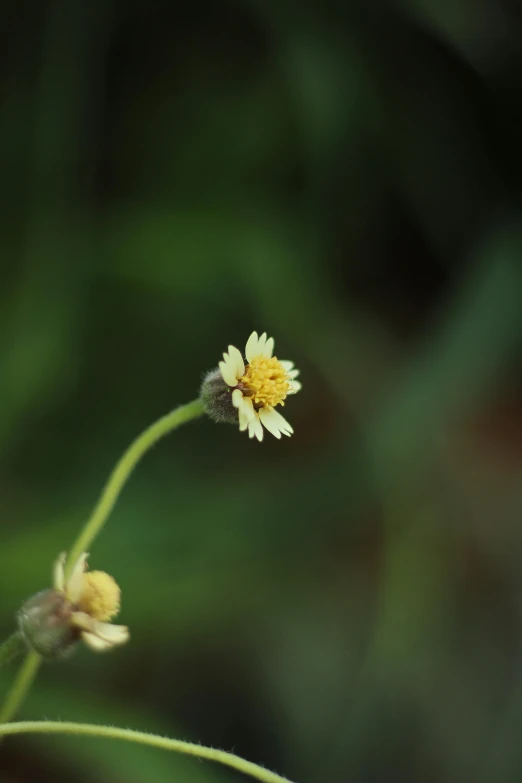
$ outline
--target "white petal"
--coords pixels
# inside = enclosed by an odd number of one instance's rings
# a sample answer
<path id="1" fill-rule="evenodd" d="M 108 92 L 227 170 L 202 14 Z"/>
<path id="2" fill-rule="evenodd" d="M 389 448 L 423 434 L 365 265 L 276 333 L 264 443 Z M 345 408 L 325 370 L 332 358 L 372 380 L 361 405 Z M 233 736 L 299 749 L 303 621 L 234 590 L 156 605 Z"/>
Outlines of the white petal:
<path id="1" fill-rule="evenodd" d="M 233 404 L 238 410 L 240 432 L 247 429 L 249 421 L 256 416 L 255 414 L 252 403 L 249 399 L 243 396 L 241 390 L 237 389 L 233 392 L 232 397 Z"/>
<path id="2" fill-rule="evenodd" d="M 96 621 L 88 614 L 86 612 L 76 611 L 71 614 L 71 624 L 77 628 L 82 630 L 91 632 L 93 631 L 93 627 Z"/>
<path id="3" fill-rule="evenodd" d="M 239 378 L 244 375 L 245 371 L 244 361 L 240 352 L 235 346 L 230 345 L 228 349 L 231 361 L 234 367 L 236 374 L 236 378 Z"/>
<path id="4" fill-rule="evenodd" d="M 97 621 L 85 612 L 72 612 L 71 619 L 73 626 L 82 630 L 82 639 L 85 634 L 93 636 L 107 644 L 113 646 L 125 643 L 131 637 L 126 626 Z"/>
<path id="5" fill-rule="evenodd" d="M 245 412 L 241 407 L 238 412 L 239 420 L 239 427 L 240 431 L 245 431 L 247 430 L 249 421 L 247 416 Z"/>
<path id="6" fill-rule="evenodd" d="M 265 348 L 267 340 L 267 333 L 265 332 L 260 336 L 259 340 L 258 345 L 257 351 L 258 349 L 258 355 L 260 355 L 264 356 L 265 354 Z"/>
<path id="7" fill-rule="evenodd" d="M 115 625 L 110 623 L 95 621 L 92 631 L 97 637 L 113 645 L 118 645 L 127 642 L 130 637 L 128 627 L 121 625 Z"/>
<path id="8" fill-rule="evenodd" d="M 242 407 L 249 422 L 255 420 L 257 417 L 257 413 L 255 410 L 251 399 L 247 397 L 243 397 L 243 402 Z"/>
<path id="9" fill-rule="evenodd" d="M 235 386 L 237 382 L 237 379 L 234 368 L 231 363 L 229 359 L 227 354 L 223 354 L 226 359 L 227 360 L 219 362 L 219 368 L 224 381 L 230 386 Z"/>
<path id="10" fill-rule="evenodd" d="M 235 389 L 232 393 L 232 402 L 234 406 L 234 407 L 238 408 L 242 407 L 244 398 L 243 395 L 242 391 L 239 389 Z"/>
<path id="11" fill-rule="evenodd" d="M 263 408 L 259 411 L 259 415 L 261 422 L 268 431 L 278 439 L 282 438 L 281 437 L 281 433 L 276 419 L 273 419 L 271 415 L 274 412 L 273 409 L 267 408 Z"/>
<path id="12" fill-rule="evenodd" d="M 263 352 L 265 356 L 269 358 L 272 357 L 274 348 L 274 338 L 270 337 L 266 342 Z"/>
<path id="13" fill-rule="evenodd" d="M 293 380 L 289 381 L 289 389 L 288 394 L 293 394 L 298 392 L 302 388 L 302 384 L 298 381 L 296 380 Z"/>
<path id="14" fill-rule="evenodd" d="M 251 438 L 255 436 L 260 442 L 263 440 L 263 428 L 260 420 L 258 415 L 256 414 L 254 418 L 248 423 L 249 437 Z"/>
<path id="15" fill-rule="evenodd" d="M 236 360 L 236 354 L 233 354 L 236 350 L 240 357 L 239 351 L 233 346 L 229 346 L 229 349 L 233 349 L 231 353 L 224 352 L 223 356 L 225 363 L 229 367 L 231 368 L 237 378 L 237 371 L 239 368 L 238 364 Z"/>
<path id="16" fill-rule="evenodd" d="M 77 603 L 82 595 L 84 583 L 84 574 L 86 566 L 86 562 L 88 555 L 87 553 L 83 553 L 74 566 L 70 577 L 67 582 L 66 589 L 66 594 L 69 600 L 73 603 Z"/>
<path id="17" fill-rule="evenodd" d="M 81 635 L 84 642 L 93 650 L 99 652 L 103 652 L 125 643 L 129 640 L 130 636 L 127 627 L 123 626 L 111 626 L 110 624 L 98 623 L 98 626 L 110 626 L 112 632 L 109 632 L 105 629 L 101 629 L 98 627 L 92 632 L 83 632 Z"/>
<path id="18" fill-rule="evenodd" d="M 87 615 L 77 612 L 72 615 L 75 626 L 84 629 L 81 635 L 84 642 L 93 649 L 97 651 L 104 651 L 118 645 L 126 643 L 130 637 L 129 631 L 126 626 L 116 625 L 97 621 Z M 84 615 L 83 619 L 80 615 Z"/>
<path id="19" fill-rule="evenodd" d="M 97 652 L 104 652 L 110 650 L 113 646 L 111 643 L 101 639 L 95 635 L 89 632 L 83 632 L 81 635 L 83 642 L 93 650 Z"/>
<path id="20" fill-rule="evenodd" d="M 300 374 L 300 370 L 296 369 L 292 369 L 292 370 L 287 371 L 287 377 L 291 379 L 295 379 Z"/>
<path id="21" fill-rule="evenodd" d="M 258 344 L 259 340 L 257 332 L 253 331 L 246 344 L 245 350 L 245 354 L 248 362 L 249 362 L 258 355 Z"/>
<path id="22" fill-rule="evenodd" d="M 54 590 L 62 593 L 65 591 L 65 587 L 64 566 L 66 558 L 66 553 L 62 552 L 59 556 L 54 565 L 53 572 L 53 584 Z"/>
<path id="23" fill-rule="evenodd" d="M 241 403 L 238 407 L 239 427 L 240 431 L 244 431 L 247 429 L 249 420 L 248 409 L 243 403 L 243 396 L 241 402 Z"/>
<path id="24" fill-rule="evenodd" d="M 271 417 L 272 421 L 277 422 L 277 425 L 282 434 L 289 436 L 293 433 L 293 428 L 279 412 L 272 408 L 271 411 Z"/>
<path id="25" fill-rule="evenodd" d="M 294 367 L 294 363 L 293 361 L 285 360 L 279 360 L 284 369 L 288 371 L 293 369 L 292 368 Z"/>

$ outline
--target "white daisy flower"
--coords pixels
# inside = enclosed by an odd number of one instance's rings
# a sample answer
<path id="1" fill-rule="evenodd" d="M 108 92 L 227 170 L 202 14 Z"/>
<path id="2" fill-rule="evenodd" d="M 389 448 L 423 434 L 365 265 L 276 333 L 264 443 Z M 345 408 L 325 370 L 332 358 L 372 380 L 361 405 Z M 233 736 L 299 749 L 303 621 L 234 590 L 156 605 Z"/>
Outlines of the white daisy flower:
<path id="1" fill-rule="evenodd" d="M 296 379 L 299 373 L 292 361 L 280 360 L 273 356 L 274 340 L 264 333 L 259 337 L 257 332 L 252 332 L 246 344 L 245 351 L 246 363 L 237 347 L 230 346 L 219 365 L 222 378 L 232 391 L 232 402 L 238 413 L 240 431 L 248 431 L 250 438 L 255 437 L 261 442 L 263 438 L 263 426 L 279 440 L 282 434 L 289 436 L 293 433 L 292 427 L 280 413 L 274 409 L 278 405 L 283 405 L 287 396 L 301 390 L 301 384 Z"/>
<path id="2" fill-rule="evenodd" d="M 120 589 L 112 577 L 101 571 L 86 572 L 86 554 L 82 554 L 74 565 L 70 576 L 66 579 L 64 568 L 66 554 L 61 554 L 54 566 L 54 583 L 52 588 L 41 591 L 27 600 L 18 613 L 18 622 L 20 631 L 29 648 L 48 660 L 57 660 L 68 655 L 80 639 L 92 649 L 98 651 L 109 650 L 128 641 L 129 633 L 126 626 L 113 625 L 109 621 L 118 613 L 120 606 Z"/>
<path id="3" fill-rule="evenodd" d="M 82 640 L 94 651 L 105 651 L 129 641 L 129 632 L 126 626 L 114 625 L 108 621 L 119 613 L 121 591 L 113 577 L 102 571 L 86 571 L 87 553 L 82 554 L 74 566 L 69 578 L 65 579 L 64 567 L 66 556 L 63 552 L 54 565 L 54 590 L 63 595 L 72 607 L 69 622 L 71 626 L 77 629 Z"/>

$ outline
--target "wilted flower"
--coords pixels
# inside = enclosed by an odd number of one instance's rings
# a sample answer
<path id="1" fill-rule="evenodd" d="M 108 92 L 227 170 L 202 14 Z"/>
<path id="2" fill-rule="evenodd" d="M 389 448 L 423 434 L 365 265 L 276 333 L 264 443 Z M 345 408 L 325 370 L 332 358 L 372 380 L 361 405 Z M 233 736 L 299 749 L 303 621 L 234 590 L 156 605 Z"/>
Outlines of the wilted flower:
<path id="1" fill-rule="evenodd" d="M 19 613 L 19 626 L 28 644 L 44 657 L 52 659 L 64 656 L 81 638 L 92 650 L 105 651 L 129 641 L 129 632 L 126 626 L 113 625 L 108 621 L 118 614 L 120 606 L 120 589 L 112 577 L 101 571 L 86 572 L 87 554 L 83 553 L 74 566 L 69 579 L 65 578 L 64 567 L 66 555 L 62 553 L 54 565 L 54 588 L 40 592 L 26 602 Z"/>

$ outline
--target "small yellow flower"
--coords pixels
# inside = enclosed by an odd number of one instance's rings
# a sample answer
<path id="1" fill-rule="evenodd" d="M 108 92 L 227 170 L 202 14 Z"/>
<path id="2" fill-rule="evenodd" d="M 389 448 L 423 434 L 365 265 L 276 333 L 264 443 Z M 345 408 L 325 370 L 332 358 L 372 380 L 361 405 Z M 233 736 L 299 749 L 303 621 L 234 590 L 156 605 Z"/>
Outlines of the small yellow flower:
<path id="1" fill-rule="evenodd" d="M 263 426 L 278 439 L 284 434 L 290 436 L 293 432 L 292 427 L 279 412 L 274 409 L 278 405 L 283 405 L 287 396 L 300 390 L 301 386 L 300 382 L 295 380 L 299 373 L 292 361 L 280 360 L 273 356 L 274 340 L 263 333 L 259 338 L 257 332 L 252 332 L 245 346 L 246 365 L 239 350 L 231 345 L 219 365 L 222 378 L 232 391 L 232 402 L 238 413 L 240 431 L 248 430 L 250 438 L 255 437 L 261 442 L 263 438 Z"/>
<path id="2" fill-rule="evenodd" d="M 126 626 L 114 625 L 107 622 L 119 613 L 121 591 L 114 579 L 109 575 L 100 571 L 86 572 L 87 553 L 82 554 L 74 566 L 69 578 L 65 580 L 64 567 L 66 555 L 62 552 L 54 567 L 54 590 L 64 596 L 71 605 L 70 625 L 78 630 L 83 641 L 94 651 L 105 651 L 129 641 L 129 632 Z"/>

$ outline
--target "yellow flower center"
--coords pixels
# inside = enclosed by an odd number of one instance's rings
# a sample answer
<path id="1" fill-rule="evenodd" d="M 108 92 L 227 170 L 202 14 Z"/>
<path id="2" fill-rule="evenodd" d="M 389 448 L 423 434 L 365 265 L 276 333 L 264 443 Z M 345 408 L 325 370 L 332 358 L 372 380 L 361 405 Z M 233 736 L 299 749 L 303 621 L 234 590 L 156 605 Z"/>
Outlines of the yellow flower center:
<path id="1" fill-rule="evenodd" d="M 104 572 L 98 571 L 92 571 L 85 574 L 83 578 L 83 586 L 81 598 L 78 602 L 78 608 L 82 611 L 87 613 L 94 619 L 105 622 L 111 619 L 119 612 L 120 606 L 120 589 L 113 577 Z"/>
<path id="2" fill-rule="evenodd" d="M 282 404 L 287 395 L 289 388 L 287 372 L 276 357 L 269 358 L 264 356 L 254 358 L 247 366 L 244 374 L 237 383 L 245 395 L 251 397 L 255 408 L 268 406 L 272 407 L 278 404 Z"/>

